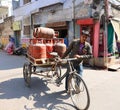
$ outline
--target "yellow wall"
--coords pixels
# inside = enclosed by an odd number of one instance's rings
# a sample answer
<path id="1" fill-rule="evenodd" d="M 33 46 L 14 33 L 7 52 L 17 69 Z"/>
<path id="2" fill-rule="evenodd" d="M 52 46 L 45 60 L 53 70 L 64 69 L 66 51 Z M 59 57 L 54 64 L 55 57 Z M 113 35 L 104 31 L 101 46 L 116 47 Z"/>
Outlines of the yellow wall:
<path id="1" fill-rule="evenodd" d="M 7 45 L 9 41 L 9 37 L 3 37 L 3 35 L 0 39 L 0 43 L 5 46 Z"/>

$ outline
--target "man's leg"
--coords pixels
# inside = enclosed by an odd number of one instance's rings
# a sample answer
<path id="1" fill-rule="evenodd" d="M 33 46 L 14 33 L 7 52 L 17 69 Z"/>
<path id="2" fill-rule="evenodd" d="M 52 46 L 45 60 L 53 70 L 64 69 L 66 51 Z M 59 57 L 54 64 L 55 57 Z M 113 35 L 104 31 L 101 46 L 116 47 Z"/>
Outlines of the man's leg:
<path id="1" fill-rule="evenodd" d="M 68 80 L 69 74 L 66 75 L 65 86 L 65 90 L 68 91 Z"/>
<path id="2" fill-rule="evenodd" d="M 82 76 L 83 72 L 83 63 L 80 63 L 80 64 L 74 67 L 77 71 L 78 74 Z"/>
<path id="3" fill-rule="evenodd" d="M 66 74 L 67 72 L 65 82 L 65 90 L 69 91 L 68 90 L 68 81 L 69 73 L 70 71 L 68 66 L 70 65 L 67 65 L 67 69 Z"/>
<path id="4" fill-rule="evenodd" d="M 75 70 L 76 69 L 78 74 L 81 76 L 82 76 L 83 72 L 83 63 L 78 64 L 80 65 L 75 66 Z M 77 87 L 78 86 L 80 85 L 80 79 L 76 78 Z"/>

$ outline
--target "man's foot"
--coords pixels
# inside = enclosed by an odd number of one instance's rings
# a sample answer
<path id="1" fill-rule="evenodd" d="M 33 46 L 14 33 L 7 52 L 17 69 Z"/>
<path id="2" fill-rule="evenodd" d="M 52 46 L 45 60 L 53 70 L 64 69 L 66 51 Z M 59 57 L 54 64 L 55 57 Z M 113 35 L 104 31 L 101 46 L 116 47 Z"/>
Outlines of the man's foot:
<path id="1" fill-rule="evenodd" d="M 70 90 L 66 90 L 66 92 L 69 96 L 70 94 Z"/>

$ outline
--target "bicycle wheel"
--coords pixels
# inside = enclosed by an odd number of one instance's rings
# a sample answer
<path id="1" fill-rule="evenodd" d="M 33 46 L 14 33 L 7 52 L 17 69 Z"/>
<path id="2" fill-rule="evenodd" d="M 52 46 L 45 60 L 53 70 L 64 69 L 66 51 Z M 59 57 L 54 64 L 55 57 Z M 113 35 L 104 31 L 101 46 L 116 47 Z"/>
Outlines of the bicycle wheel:
<path id="1" fill-rule="evenodd" d="M 24 80 L 26 84 L 26 86 L 30 87 L 31 79 L 31 64 L 25 63 L 23 66 L 23 74 Z"/>
<path id="2" fill-rule="evenodd" d="M 73 103 L 77 109 L 82 110 L 87 110 L 89 108 L 90 102 L 90 98 L 88 90 L 86 85 L 84 81 L 81 77 L 81 76 L 76 73 L 74 73 L 70 75 L 68 80 L 69 88 L 70 95 Z"/>
<path id="3" fill-rule="evenodd" d="M 53 77 L 55 77 L 60 78 L 61 76 L 61 66 L 60 65 L 56 65 L 52 67 L 52 71 Z"/>

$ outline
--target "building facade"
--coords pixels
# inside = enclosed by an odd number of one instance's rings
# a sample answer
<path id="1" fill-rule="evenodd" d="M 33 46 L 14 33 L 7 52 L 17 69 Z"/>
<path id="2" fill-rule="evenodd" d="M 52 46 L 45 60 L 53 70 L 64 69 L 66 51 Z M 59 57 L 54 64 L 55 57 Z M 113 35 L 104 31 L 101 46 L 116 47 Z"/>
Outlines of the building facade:
<path id="1" fill-rule="evenodd" d="M 89 41 L 92 46 L 94 59 L 92 65 L 101 65 L 99 66 L 105 65 L 106 61 L 106 55 L 108 58 L 109 53 L 108 48 L 108 21 L 111 21 L 111 16 L 113 20 L 117 14 L 116 13 L 120 11 L 116 9 L 116 4 L 112 2 L 112 1 L 116 2 L 113 0 L 12 0 L 13 8 L 13 21 L 12 25 L 13 35 L 15 37 L 16 47 L 21 46 L 21 44 L 28 43 L 28 39 L 33 38 L 33 32 L 34 28 L 42 26 L 43 27 L 47 27 L 52 28 L 56 31 L 59 31 L 59 37 L 62 38 L 67 38 L 68 46 L 72 40 L 80 37 L 81 33 L 82 30 L 86 28 L 89 29 L 90 33 L 90 37 L 88 39 L 88 43 Z M 103 62 L 100 64 L 101 60 Z M 119 8 L 118 6 L 117 9 Z"/>
<path id="2" fill-rule="evenodd" d="M 77 38 L 79 38 L 81 33 L 82 29 L 88 28 L 90 32 L 91 36 L 88 40 L 92 46 L 93 48 L 93 54 L 96 59 L 99 55 L 99 50 L 100 22 L 101 17 L 103 14 L 105 18 L 106 17 L 105 14 L 104 0 L 57 0 L 21 0 L 17 1 L 13 0 L 13 12 L 14 18 L 13 27 L 14 35 L 16 38 L 16 42 L 18 42 L 18 46 L 19 45 L 25 42 L 26 44 L 26 40 L 24 39 L 28 39 L 33 37 L 33 29 L 40 26 L 53 28 L 54 30 L 59 31 L 59 37 L 62 38 L 66 38 L 66 36 L 69 43 L 74 39 Z M 105 30 L 102 31 L 105 32 Z"/>
<path id="3" fill-rule="evenodd" d="M 13 16 L 11 16 L 12 14 L 12 0 L 1 0 L 0 3 L 0 43 L 4 46 L 6 46 L 9 41 L 9 35 L 13 35 L 12 24 L 13 20 Z"/>
<path id="4" fill-rule="evenodd" d="M 46 0 L 48 1 L 43 0 L 39 1 L 40 0 L 21 0 L 17 2 L 19 3 L 14 2 L 13 9 L 14 21 L 13 25 L 14 24 L 20 24 L 18 25 L 19 29 L 15 29 L 14 25 L 13 26 L 13 28 L 15 36 L 17 36 L 18 35 L 20 39 L 25 38 L 31 38 L 34 36 L 32 35 L 34 27 L 40 27 L 40 26 L 53 28 L 55 30 L 59 31 L 60 35 L 59 37 L 64 38 L 68 36 L 69 43 L 75 38 L 79 38 L 80 36 L 80 24 L 79 26 L 76 22 L 77 19 L 89 18 L 91 15 L 91 11 L 90 4 L 85 4 L 84 0 Z"/>
<path id="5" fill-rule="evenodd" d="M 4 26 L 4 19 L 8 17 L 8 7 L 5 6 L 2 6 L 2 3 L 0 7 L 0 42 L 2 45 L 6 45 L 8 43 L 8 39 L 5 34 L 5 36 L 3 35 L 4 34 L 3 32 L 5 28 L 5 26 Z M 3 37 L 4 36 L 4 37 Z"/>

